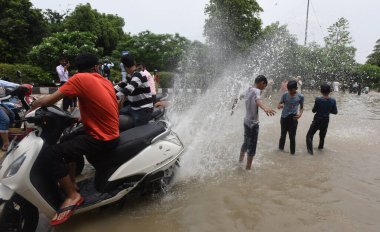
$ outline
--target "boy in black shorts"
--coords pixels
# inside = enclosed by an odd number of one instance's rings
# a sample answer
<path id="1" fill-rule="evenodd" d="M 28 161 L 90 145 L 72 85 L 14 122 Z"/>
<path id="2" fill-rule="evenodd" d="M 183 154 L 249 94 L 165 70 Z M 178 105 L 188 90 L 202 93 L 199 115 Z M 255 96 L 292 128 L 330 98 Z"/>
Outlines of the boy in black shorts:
<path id="1" fill-rule="evenodd" d="M 269 116 L 275 115 L 275 111 L 272 109 L 264 105 L 261 99 L 261 91 L 265 89 L 268 82 L 265 76 L 259 75 L 255 80 L 255 84 L 248 89 L 244 96 L 245 100 L 246 111 L 246 115 L 244 119 L 244 141 L 241 150 L 239 158 L 239 162 L 242 163 L 246 153 L 247 155 L 247 159 L 246 170 L 250 170 L 252 165 L 253 159 L 256 153 L 256 149 L 259 130 L 259 107 Z"/>

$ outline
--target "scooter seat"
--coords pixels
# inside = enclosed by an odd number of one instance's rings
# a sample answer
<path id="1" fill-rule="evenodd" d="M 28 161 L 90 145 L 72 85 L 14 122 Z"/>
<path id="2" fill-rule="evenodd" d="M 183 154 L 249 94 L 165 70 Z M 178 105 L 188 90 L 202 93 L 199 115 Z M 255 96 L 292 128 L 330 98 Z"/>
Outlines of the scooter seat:
<path id="1" fill-rule="evenodd" d="M 126 158 L 132 155 L 132 157 L 138 153 L 142 150 L 147 146 L 150 145 L 152 140 L 161 133 L 165 132 L 165 128 L 162 123 L 151 123 L 149 124 L 133 128 L 126 131 L 120 133 L 120 141 L 116 149 L 112 151 L 109 155 L 112 159 L 119 156 L 123 158 L 122 163 L 123 163 L 130 158 Z"/>
<path id="2" fill-rule="evenodd" d="M 134 157 L 145 148 L 150 145 L 153 139 L 162 133 L 166 131 L 166 130 L 162 122 L 157 122 L 133 128 L 126 131 L 120 133 L 120 140 L 118 146 L 114 150 L 107 154 L 107 159 L 102 162 L 99 167 L 95 167 L 96 169 L 96 183 L 97 189 L 103 192 L 107 181 L 114 172 L 119 167 L 126 162 Z"/>

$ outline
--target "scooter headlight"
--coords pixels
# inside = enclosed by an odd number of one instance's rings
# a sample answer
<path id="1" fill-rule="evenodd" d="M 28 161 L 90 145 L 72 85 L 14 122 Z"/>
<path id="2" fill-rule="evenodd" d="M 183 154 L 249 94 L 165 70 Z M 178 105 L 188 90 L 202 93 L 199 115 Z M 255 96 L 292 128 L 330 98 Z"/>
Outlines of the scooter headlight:
<path id="1" fill-rule="evenodd" d="M 25 160 L 26 158 L 26 153 L 25 153 L 19 157 L 8 167 L 3 176 L 3 178 L 8 178 L 16 174 Z"/>

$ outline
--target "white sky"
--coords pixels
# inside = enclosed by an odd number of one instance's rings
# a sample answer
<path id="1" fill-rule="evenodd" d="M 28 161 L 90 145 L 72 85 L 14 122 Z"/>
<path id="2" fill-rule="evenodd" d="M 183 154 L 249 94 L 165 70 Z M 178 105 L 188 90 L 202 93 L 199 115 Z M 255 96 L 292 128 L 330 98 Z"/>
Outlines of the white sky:
<path id="1" fill-rule="evenodd" d="M 124 18 L 126 25 L 124 30 L 135 34 L 147 29 L 155 33 L 177 33 L 190 39 L 204 41 L 203 35 L 203 28 L 205 17 L 204 12 L 204 8 L 208 0 L 110 0 L 106 1 L 102 0 L 68 0 L 64 1 L 54 0 L 31 0 L 35 7 L 43 9 L 48 8 L 62 12 L 68 9 L 74 9 L 77 4 L 89 2 L 92 6 L 100 12 L 116 14 Z M 356 58 L 358 62 L 362 63 L 366 61 L 366 57 L 371 53 L 377 39 L 380 39 L 380 29 L 379 25 L 380 19 L 379 8 L 380 10 L 380 0 L 311 0 L 309 19 L 309 41 L 323 42 L 323 37 L 327 35 L 327 27 L 334 23 L 340 17 L 344 17 L 348 19 L 350 23 L 350 31 L 354 40 L 354 46 L 358 49 Z M 299 42 L 303 44 L 305 25 L 307 0 L 257 0 L 264 10 L 261 16 L 265 25 L 278 21 L 282 24 L 287 24 L 291 33 L 297 35 Z"/>

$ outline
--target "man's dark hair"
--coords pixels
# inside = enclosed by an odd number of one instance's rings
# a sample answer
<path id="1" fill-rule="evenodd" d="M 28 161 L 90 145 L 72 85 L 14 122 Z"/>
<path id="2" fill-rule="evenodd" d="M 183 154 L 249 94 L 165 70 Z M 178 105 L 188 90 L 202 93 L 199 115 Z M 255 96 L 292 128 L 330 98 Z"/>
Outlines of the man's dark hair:
<path id="1" fill-rule="evenodd" d="M 267 78 L 263 75 L 258 75 L 255 79 L 255 84 L 257 84 L 261 82 L 265 82 L 263 83 L 267 85 L 268 83 Z"/>
<path id="2" fill-rule="evenodd" d="M 89 53 L 82 53 L 84 54 L 79 54 L 75 59 L 74 63 L 78 70 L 78 72 L 81 72 L 92 71 L 92 70 L 98 63 L 98 59 L 96 56 L 96 55 Z"/>
<path id="3" fill-rule="evenodd" d="M 320 90 L 322 94 L 327 94 L 331 93 L 331 89 L 330 85 L 326 84 L 328 83 L 323 83 L 320 88 L 321 88 Z"/>
<path id="4" fill-rule="evenodd" d="M 297 81 L 295 80 L 292 80 L 288 81 L 287 87 L 289 89 L 287 90 L 296 89 L 298 88 L 297 83 Z"/>
<path id="5" fill-rule="evenodd" d="M 125 54 L 127 55 L 123 55 L 121 58 L 121 62 L 128 68 L 130 68 L 135 65 L 136 65 L 136 63 L 134 57 L 130 54 Z"/>

